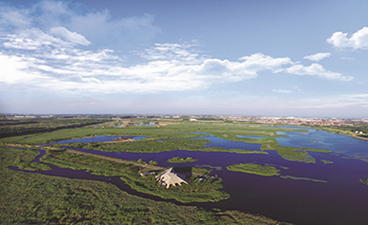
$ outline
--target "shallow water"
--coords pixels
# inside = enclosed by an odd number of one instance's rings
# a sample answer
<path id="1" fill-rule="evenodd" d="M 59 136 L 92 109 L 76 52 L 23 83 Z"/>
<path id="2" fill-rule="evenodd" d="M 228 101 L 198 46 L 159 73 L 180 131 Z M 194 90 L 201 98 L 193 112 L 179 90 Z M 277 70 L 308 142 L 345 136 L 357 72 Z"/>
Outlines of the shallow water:
<path id="1" fill-rule="evenodd" d="M 194 203 L 188 205 L 196 205 L 207 209 L 218 208 L 223 210 L 234 209 L 264 215 L 278 220 L 300 224 L 366 224 L 368 217 L 366 210 L 366 204 L 368 200 L 368 186 L 358 182 L 362 178 L 368 178 L 368 163 L 364 160 L 368 155 L 368 142 L 340 135 L 308 129 L 308 132 L 279 132 L 277 133 L 289 135 L 289 137 L 276 138 L 282 146 L 329 149 L 333 153 L 308 153 L 316 159 L 316 164 L 288 161 L 279 156 L 276 151 L 267 151 L 269 155 L 257 154 L 241 154 L 229 152 L 207 152 L 174 150 L 170 152 L 150 153 L 102 152 L 93 150 L 77 149 L 81 151 L 102 155 L 131 160 L 137 160 L 141 158 L 147 162 L 151 160 L 157 161 L 160 166 L 196 166 L 205 165 L 222 168 L 222 170 L 214 170 L 211 174 L 216 174 L 223 179 L 224 190 L 232 195 L 230 199 L 216 203 Z M 52 166 L 54 170 L 38 172 L 44 174 L 84 179 L 100 180 L 112 183 L 129 193 L 156 200 L 160 200 L 160 198 L 136 192 L 128 187 L 118 178 L 109 178 L 92 175 L 84 171 L 77 171 L 59 168 Z M 237 163 L 257 163 L 263 165 L 267 164 L 275 167 L 280 170 L 281 176 L 265 177 L 237 172 L 228 171 L 225 167 Z M 216 137 L 211 136 L 200 139 L 207 139 L 212 142 L 206 146 L 212 146 L 250 150 L 259 150 L 260 145 L 226 140 Z M 190 163 L 174 164 L 167 162 L 171 157 L 191 157 L 199 160 Z M 335 163 L 326 165 L 319 160 L 323 159 L 332 161 Z"/>

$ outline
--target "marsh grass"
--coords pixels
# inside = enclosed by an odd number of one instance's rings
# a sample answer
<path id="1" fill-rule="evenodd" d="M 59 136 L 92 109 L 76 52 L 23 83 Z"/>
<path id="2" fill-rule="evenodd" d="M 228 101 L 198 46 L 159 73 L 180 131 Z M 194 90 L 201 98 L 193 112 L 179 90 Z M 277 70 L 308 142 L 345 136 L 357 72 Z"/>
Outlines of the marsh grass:
<path id="1" fill-rule="evenodd" d="M 31 162 L 37 155 L 29 151 L 0 148 L 0 224 L 261 224 L 282 224 L 269 218 L 236 211 L 215 212 L 207 211 L 191 206 L 178 206 L 172 203 L 150 200 L 128 194 L 120 190 L 114 185 L 99 181 L 72 179 L 13 171 L 6 167 L 16 166 L 22 161 Z"/>
<path id="2" fill-rule="evenodd" d="M 64 168 L 68 168 L 76 170 L 81 169 L 89 171 L 96 175 L 111 176 L 120 176 L 131 188 L 143 193 L 155 195 L 165 199 L 174 199 L 183 203 L 196 202 L 220 201 L 229 198 L 229 194 L 222 191 L 221 179 L 209 179 L 205 182 L 197 181 L 195 173 L 201 175 L 210 171 L 202 168 L 195 168 L 189 167 L 191 171 L 186 171 L 187 175 L 187 181 L 189 185 L 184 184 L 181 186 L 173 186 L 168 189 L 158 183 L 154 176 L 143 177 L 139 175 L 140 168 L 136 166 L 93 157 L 65 152 L 54 152 L 49 150 L 47 154 L 42 158 L 42 162 L 52 164 Z M 175 169 L 180 171 L 181 167 Z"/>
<path id="3" fill-rule="evenodd" d="M 324 159 L 320 161 L 322 162 L 326 165 L 329 164 L 333 164 L 334 162 L 333 161 L 325 160 Z"/>
<path id="4" fill-rule="evenodd" d="M 258 175 L 263 176 L 276 176 L 280 175 L 278 170 L 274 167 L 265 165 L 266 166 L 262 166 L 258 164 L 248 163 L 244 163 L 246 164 L 234 164 L 227 167 L 228 170 L 232 171 L 241 172 Z"/>
<path id="5" fill-rule="evenodd" d="M 167 160 L 167 162 L 174 163 L 182 163 L 193 162 L 197 161 L 197 159 L 193 159 L 192 157 L 174 157 L 172 158 Z"/>

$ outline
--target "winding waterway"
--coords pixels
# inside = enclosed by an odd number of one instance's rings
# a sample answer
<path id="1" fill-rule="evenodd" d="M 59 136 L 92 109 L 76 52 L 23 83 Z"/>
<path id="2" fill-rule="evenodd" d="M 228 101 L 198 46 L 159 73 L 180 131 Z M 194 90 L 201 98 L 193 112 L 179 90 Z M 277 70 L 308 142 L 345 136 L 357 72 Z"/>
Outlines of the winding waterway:
<path id="1" fill-rule="evenodd" d="M 316 164 L 288 161 L 279 156 L 276 151 L 267 151 L 269 155 L 261 154 L 241 154 L 229 152 L 208 152 L 175 150 L 170 152 L 150 153 L 104 152 L 94 150 L 78 149 L 80 151 L 129 160 L 137 160 L 141 158 L 145 161 L 153 160 L 158 162 L 160 166 L 193 166 L 216 167 L 212 173 L 217 175 L 223 179 L 224 191 L 230 193 L 231 199 L 214 203 L 194 203 L 186 205 L 194 205 L 208 209 L 217 208 L 224 210 L 234 209 L 251 213 L 264 215 L 280 221 L 291 222 L 297 224 L 367 224 L 368 216 L 366 212 L 366 205 L 368 201 L 368 186 L 358 182 L 363 178 L 368 178 L 368 142 L 323 131 L 306 128 L 309 132 L 277 132 L 290 137 L 277 138 L 281 146 L 327 149 L 332 153 L 308 153 L 316 159 Z M 137 192 L 133 190 L 117 177 L 110 177 L 96 176 L 82 170 L 63 169 L 52 165 L 53 171 L 36 171 L 42 174 L 80 179 L 98 180 L 111 183 L 128 193 L 155 200 L 164 201 L 161 198 Z M 263 165 L 271 165 L 280 170 L 281 176 L 265 177 L 237 172 L 228 171 L 225 167 L 236 163 L 255 163 Z M 248 150 L 259 150 L 261 144 L 254 144 L 225 140 L 212 136 L 201 138 L 212 141 L 207 147 L 220 147 L 228 149 L 234 148 Z M 177 164 L 172 164 L 166 161 L 176 156 L 196 158 L 196 162 Z M 323 159 L 335 162 L 326 165 L 319 160 Z M 174 201 L 177 204 L 184 205 Z"/>

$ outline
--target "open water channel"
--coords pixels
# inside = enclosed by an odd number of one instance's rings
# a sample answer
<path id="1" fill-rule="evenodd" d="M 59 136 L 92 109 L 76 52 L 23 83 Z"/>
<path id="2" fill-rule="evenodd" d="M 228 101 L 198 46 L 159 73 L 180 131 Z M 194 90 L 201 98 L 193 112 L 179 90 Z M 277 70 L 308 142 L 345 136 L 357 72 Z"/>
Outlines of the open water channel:
<path id="1" fill-rule="evenodd" d="M 224 210 L 234 209 L 255 214 L 263 215 L 280 221 L 291 222 L 297 224 L 368 224 L 368 215 L 366 208 L 368 201 L 368 186 L 359 182 L 361 178 L 368 179 L 368 142 L 344 136 L 307 128 L 309 132 L 277 132 L 290 137 L 276 138 L 282 146 L 328 149 L 332 153 L 308 153 L 316 159 L 316 163 L 308 163 L 288 161 L 279 156 L 276 151 L 266 151 L 270 154 L 243 154 L 228 152 L 208 152 L 175 150 L 170 152 L 150 153 L 104 152 L 94 150 L 78 149 L 80 151 L 129 160 L 137 160 L 141 158 L 147 162 L 151 160 L 157 161 L 160 166 L 199 166 L 214 168 L 212 175 L 216 174 L 223 179 L 223 189 L 231 195 L 230 199 L 214 203 L 194 203 L 186 205 L 194 205 L 208 209 L 217 208 Z M 85 171 L 59 168 L 52 165 L 53 171 L 37 171 L 36 173 L 80 179 L 98 180 L 111 183 L 131 194 L 155 200 L 168 201 L 154 196 L 137 192 L 133 190 L 117 177 L 107 177 L 92 175 Z M 236 163 L 254 163 L 273 166 L 280 170 L 280 176 L 266 177 L 229 171 L 225 167 Z M 203 138 L 212 141 L 208 146 L 215 146 L 230 149 L 259 150 L 261 145 L 226 140 L 212 136 Z M 168 163 L 167 159 L 178 156 L 199 159 L 193 163 L 174 164 Z M 115 137 L 102 136 L 98 137 L 79 139 L 78 142 L 84 142 L 105 141 L 112 141 Z M 332 161 L 335 163 L 325 165 L 321 159 Z M 77 141 L 75 139 L 63 141 L 63 143 L 69 143 Z M 185 205 L 175 201 L 170 201 L 178 204 Z M 43 156 L 44 152 L 40 155 L 36 160 Z M 138 139 L 142 137 L 134 137 Z"/>

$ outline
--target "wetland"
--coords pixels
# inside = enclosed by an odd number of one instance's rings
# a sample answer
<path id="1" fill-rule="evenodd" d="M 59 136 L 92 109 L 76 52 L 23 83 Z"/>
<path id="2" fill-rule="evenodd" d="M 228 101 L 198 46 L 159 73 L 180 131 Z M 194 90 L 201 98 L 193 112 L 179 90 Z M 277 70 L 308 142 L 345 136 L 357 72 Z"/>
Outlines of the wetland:
<path id="1" fill-rule="evenodd" d="M 264 126 L 246 127 L 234 124 L 228 125 L 189 123 L 176 123 L 161 127 L 145 126 L 134 126 L 127 128 L 78 128 L 31 135 L 5 138 L 1 139 L 2 143 L 34 146 L 40 149 L 47 147 L 60 149 L 60 152 L 46 148 L 44 152 L 33 150 L 22 150 L 6 147 L 7 152 L 23 151 L 33 155 L 26 157 L 39 159 L 39 161 L 20 159 L 15 169 L 24 173 L 43 174 L 60 177 L 70 177 L 74 173 L 84 173 L 79 178 L 103 181 L 129 193 L 149 200 L 167 202 L 186 207 L 193 206 L 210 211 L 215 208 L 224 213 L 236 210 L 241 213 L 260 214 L 277 220 L 299 224 L 363 224 L 368 218 L 364 212 L 364 206 L 368 199 L 366 181 L 368 170 L 368 143 L 357 139 L 307 127 L 270 127 Z M 137 173 L 144 168 L 80 154 L 72 154 L 68 150 L 136 163 L 140 158 L 143 166 L 148 162 L 156 162 L 156 167 L 169 168 L 173 166 L 169 159 L 183 160 L 177 168 L 185 168 L 182 172 L 188 174 L 189 185 L 176 186 L 167 190 L 155 182 L 154 176 L 143 178 Z M 111 142 L 110 138 L 116 138 L 122 136 L 133 137 L 134 141 L 128 142 Z M 184 161 L 190 157 L 197 161 Z M 197 177 L 207 178 L 205 182 Z M 147 169 L 142 172 L 154 171 Z M 68 170 L 65 173 L 59 170 Z"/>

